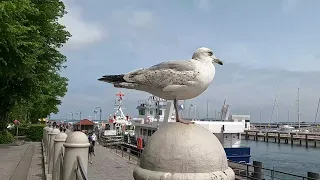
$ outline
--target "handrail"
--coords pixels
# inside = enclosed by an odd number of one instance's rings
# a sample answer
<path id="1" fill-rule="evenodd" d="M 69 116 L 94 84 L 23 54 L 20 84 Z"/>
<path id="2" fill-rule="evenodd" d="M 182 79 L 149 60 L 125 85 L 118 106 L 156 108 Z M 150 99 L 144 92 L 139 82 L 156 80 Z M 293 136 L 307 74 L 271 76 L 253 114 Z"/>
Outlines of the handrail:
<path id="1" fill-rule="evenodd" d="M 77 156 L 77 170 L 76 168 L 75 172 L 76 170 L 77 180 L 80 180 L 80 178 L 83 180 L 88 180 L 87 174 L 84 169 L 83 162 L 82 164 L 81 157 L 79 156 Z"/>
<path id="2" fill-rule="evenodd" d="M 304 180 L 313 180 L 313 178 L 299 175 L 288 173 L 276 170 L 274 168 L 272 169 L 261 167 L 250 164 L 243 164 L 236 162 L 235 162 L 228 160 L 228 162 L 230 162 L 234 164 L 234 166 L 231 164 L 229 164 L 230 167 L 236 169 L 235 174 L 238 176 L 242 177 L 246 177 L 250 179 L 256 179 L 252 176 L 255 172 L 254 173 L 253 168 L 259 168 L 262 170 L 261 175 L 265 176 L 265 180 L 266 179 L 272 178 L 270 179 L 280 179 L 278 180 L 290 178 L 291 179 L 296 178 Z M 240 168 L 239 165 L 243 167 L 244 168 Z M 278 175 L 277 177 L 275 174 L 276 172 Z M 238 167 L 234 167 L 237 166 L 238 164 Z M 266 178 L 266 177 L 270 177 L 268 178 Z M 286 176 L 288 178 L 285 178 Z M 241 169 L 241 173 L 240 171 Z M 284 175 L 285 177 L 283 177 Z"/>
<path id="3" fill-rule="evenodd" d="M 237 162 L 233 162 L 229 160 L 227 161 L 233 163 L 233 165 L 229 165 L 230 167 L 234 169 L 236 175 L 248 179 L 258 179 L 254 177 L 255 173 L 254 168 L 261 168 L 261 175 L 264 176 L 264 179 L 269 180 L 269 179 L 276 180 L 285 180 L 289 178 L 290 179 L 299 180 L 297 179 L 306 180 L 312 180 L 315 178 L 303 176 L 280 171 L 273 168 L 271 169 L 257 166 L 249 164 L 244 164 Z M 141 154 L 141 151 L 137 151 L 135 146 L 124 142 L 118 142 L 116 143 L 108 143 L 108 145 L 111 151 L 114 150 L 115 153 L 118 154 L 120 153 L 122 157 L 127 156 L 129 161 L 133 160 L 132 157 L 137 157 L 137 159 L 133 159 L 139 163 L 139 158 Z M 131 149 L 128 152 L 127 149 Z"/>

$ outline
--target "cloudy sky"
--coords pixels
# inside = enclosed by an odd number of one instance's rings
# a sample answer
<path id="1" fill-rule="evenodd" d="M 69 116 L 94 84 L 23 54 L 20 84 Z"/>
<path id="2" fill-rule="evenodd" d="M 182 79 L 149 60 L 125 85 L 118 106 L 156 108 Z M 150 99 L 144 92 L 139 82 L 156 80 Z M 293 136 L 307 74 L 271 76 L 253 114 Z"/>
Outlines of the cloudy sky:
<path id="1" fill-rule="evenodd" d="M 225 64 L 216 68 L 216 76 L 210 87 L 200 96 L 187 102 L 197 105 L 200 116 L 206 117 L 206 101 L 209 101 L 209 116 L 214 116 L 215 110 L 219 111 L 224 100 L 231 104 L 233 114 L 251 114 L 252 121 L 259 122 L 259 114 L 262 113 L 262 121 L 269 122 L 276 93 L 278 90 L 279 114 L 279 119 L 287 122 L 288 110 L 292 121 L 297 121 L 297 88 L 300 88 L 301 121 L 314 121 L 320 92 L 320 22 L 317 17 L 320 17 L 320 1 L 314 0 L 270 0 L 266 1 L 246 0 L 241 1 L 229 0 L 222 1 L 214 0 L 191 0 L 159 1 L 137 0 L 128 1 L 124 0 L 111 1 L 99 0 L 92 1 L 80 0 L 64 0 L 68 13 L 61 21 L 67 28 L 73 36 L 61 51 L 68 57 L 67 68 L 61 74 L 69 78 L 68 94 L 64 97 L 59 113 L 50 117 L 58 119 L 64 114 L 81 110 L 84 118 L 93 117 L 95 106 L 100 106 L 103 111 L 103 119 L 107 118 L 108 114 L 113 113 L 113 106 L 115 94 L 120 91 L 125 93 L 126 112 L 133 115 L 137 114 L 136 109 L 137 101 L 148 98 L 149 94 L 130 90 L 115 89 L 112 85 L 97 81 L 102 75 L 124 73 L 138 68 L 150 66 L 163 61 L 183 59 L 189 59 L 198 47 L 209 47 Z M 271 121 L 276 121 L 275 115 Z"/>

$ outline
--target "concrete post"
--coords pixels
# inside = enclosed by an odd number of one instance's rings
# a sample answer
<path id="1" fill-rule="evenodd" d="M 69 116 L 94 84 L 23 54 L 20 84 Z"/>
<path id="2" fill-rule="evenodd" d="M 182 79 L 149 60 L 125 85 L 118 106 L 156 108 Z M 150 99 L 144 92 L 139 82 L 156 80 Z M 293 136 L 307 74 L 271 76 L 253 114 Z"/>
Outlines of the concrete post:
<path id="1" fill-rule="evenodd" d="M 54 144 L 53 159 L 53 165 L 52 180 L 62 180 L 62 169 L 60 166 L 61 163 L 63 163 L 59 160 L 61 160 L 60 155 L 64 153 L 63 148 L 63 144 L 65 143 L 67 136 L 67 134 L 63 132 L 59 132 L 61 133 L 57 134 L 54 140 Z"/>
<path id="2" fill-rule="evenodd" d="M 46 139 L 47 135 L 46 134 L 48 128 L 50 128 L 46 126 L 45 128 L 44 126 L 43 133 L 43 143 L 44 151 L 46 152 L 47 151 L 46 146 Z"/>
<path id="3" fill-rule="evenodd" d="M 60 133 L 60 130 L 56 128 L 54 128 L 49 134 L 49 139 L 50 139 L 49 143 L 48 156 L 48 174 L 52 174 L 53 166 L 53 158 L 54 152 L 53 154 L 54 150 L 54 140 L 56 136 L 56 135 Z"/>
<path id="4" fill-rule="evenodd" d="M 309 172 L 307 173 L 308 179 L 309 180 L 309 179 L 312 180 L 320 180 L 320 175 L 317 173 Z"/>
<path id="5" fill-rule="evenodd" d="M 182 180 L 180 179 L 189 180 L 235 180 L 235 175 L 232 169 L 228 165 L 226 154 L 220 142 L 214 134 L 205 128 L 195 124 L 170 123 L 162 126 L 160 129 L 153 134 L 146 145 L 140 158 L 140 165 L 134 169 L 133 176 L 135 180 L 144 180 L 148 179 L 157 180 Z"/>
<path id="6" fill-rule="evenodd" d="M 253 175 L 256 180 L 261 180 L 263 179 L 262 168 L 262 163 L 258 161 L 253 161 L 254 171 Z"/>
<path id="7" fill-rule="evenodd" d="M 50 138 L 49 134 L 53 129 L 54 128 L 50 127 L 47 129 L 46 136 L 46 149 L 47 149 L 46 153 L 46 157 L 47 161 L 46 161 L 48 165 L 49 157 L 49 148 Z"/>
<path id="8" fill-rule="evenodd" d="M 308 134 L 306 134 L 305 137 L 306 146 L 308 149 Z"/>
<path id="9" fill-rule="evenodd" d="M 81 160 L 83 164 L 85 174 L 87 173 L 88 163 L 88 152 L 90 144 L 88 140 L 88 137 L 83 133 L 79 131 L 72 132 L 74 133 L 69 134 L 64 144 L 65 150 L 63 166 L 63 180 L 76 180 L 76 171 L 75 171 L 77 167 L 77 156 L 80 156 Z"/>

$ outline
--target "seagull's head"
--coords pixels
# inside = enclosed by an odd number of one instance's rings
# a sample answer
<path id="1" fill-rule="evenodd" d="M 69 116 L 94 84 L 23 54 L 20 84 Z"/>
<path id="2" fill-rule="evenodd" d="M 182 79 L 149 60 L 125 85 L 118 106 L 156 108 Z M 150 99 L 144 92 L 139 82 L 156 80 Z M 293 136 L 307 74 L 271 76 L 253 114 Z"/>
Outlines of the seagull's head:
<path id="1" fill-rule="evenodd" d="M 216 63 L 220 65 L 223 65 L 223 62 L 216 57 L 211 49 L 204 47 L 200 47 L 202 48 L 198 48 L 195 52 L 192 57 L 192 59 L 203 60 L 208 60 L 213 62 L 211 63 Z"/>

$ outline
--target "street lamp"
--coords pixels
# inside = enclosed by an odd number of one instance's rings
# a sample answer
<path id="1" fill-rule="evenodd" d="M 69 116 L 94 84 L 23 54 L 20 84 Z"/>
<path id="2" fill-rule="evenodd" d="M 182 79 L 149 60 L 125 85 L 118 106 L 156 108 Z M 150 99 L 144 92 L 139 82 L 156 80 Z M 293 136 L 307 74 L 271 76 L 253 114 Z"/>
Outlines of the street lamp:
<path id="1" fill-rule="evenodd" d="M 102 110 L 98 105 L 94 111 L 94 113 L 97 113 L 98 108 L 99 110 L 100 115 L 99 113 L 100 116 L 100 122 L 101 124 L 102 116 Z"/>
<path id="2" fill-rule="evenodd" d="M 68 113 L 65 113 L 66 121 L 68 121 Z"/>
<path id="3" fill-rule="evenodd" d="M 71 120 L 73 120 L 73 112 L 68 113 L 71 114 L 72 118 Z"/>
<path id="4" fill-rule="evenodd" d="M 79 110 L 75 113 L 78 114 L 79 114 L 79 120 L 80 130 L 81 132 L 81 111 Z"/>

